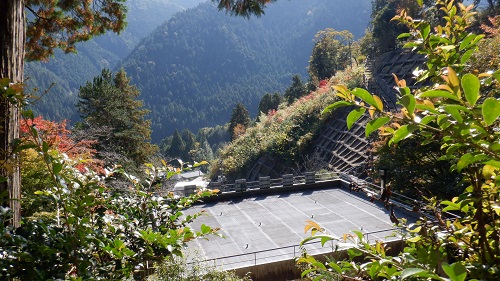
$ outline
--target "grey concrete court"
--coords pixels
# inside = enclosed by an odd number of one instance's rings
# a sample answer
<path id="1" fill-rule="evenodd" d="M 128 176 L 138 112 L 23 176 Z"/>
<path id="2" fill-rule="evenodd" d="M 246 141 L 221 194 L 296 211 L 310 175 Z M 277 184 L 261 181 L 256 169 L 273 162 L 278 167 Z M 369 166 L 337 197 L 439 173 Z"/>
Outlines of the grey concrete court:
<path id="1" fill-rule="evenodd" d="M 217 259 L 216 264 L 227 269 L 236 268 L 293 258 L 300 255 L 301 251 L 298 245 L 304 238 L 309 237 L 311 233 L 304 233 L 304 228 L 308 219 L 320 224 L 329 233 L 340 237 L 356 229 L 367 234 L 369 241 L 396 239 L 390 236 L 395 232 L 389 217 L 389 212 L 379 203 L 371 203 L 364 195 L 338 188 L 313 190 L 275 195 L 266 195 L 215 202 L 195 206 L 186 211 L 186 215 L 205 210 L 207 215 L 199 217 L 192 225 L 197 230 L 203 224 L 221 228 L 220 232 L 225 238 L 213 236 L 209 237 L 209 241 L 200 239 L 189 243 L 188 250 L 197 252 L 202 258 L 211 259 Z M 322 246 L 318 243 L 306 246 L 308 252 L 315 254 L 331 251 L 332 244 Z M 397 217 L 404 217 L 397 209 L 395 213 Z"/>

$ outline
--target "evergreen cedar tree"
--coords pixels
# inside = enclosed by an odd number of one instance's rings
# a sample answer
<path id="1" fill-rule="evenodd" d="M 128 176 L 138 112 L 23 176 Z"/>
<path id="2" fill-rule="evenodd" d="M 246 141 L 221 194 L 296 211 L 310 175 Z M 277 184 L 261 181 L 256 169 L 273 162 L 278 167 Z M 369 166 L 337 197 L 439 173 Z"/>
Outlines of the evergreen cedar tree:
<path id="1" fill-rule="evenodd" d="M 67 52 L 74 52 L 76 42 L 85 41 L 109 31 L 120 32 L 126 25 L 125 19 L 126 11 L 125 0 L 68 0 L 64 1 L 44 0 L 1 0 L 0 5 L 0 81 L 8 81 L 14 84 L 23 84 L 24 60 L 47 60 L 53 53 L 55 48 L 59 48 Z M 1 164 L 0 175 L 0 195 L 2 204 L 9 206 L 13 212 L 13 226 L 20 226 L 20 200 L 21 188 L 19 166 L 16 155 L 12 153 L 14 144 L 19 137 L 19 125 L 20 113 L 19 102 L 15 102 L 3 94 L 0 98 L 0 160 Z M 222 0 L 218 1 L 220 9 L 224 7 L 238 15 L 249 15 L 248 11 L 254 14 L 262 14 L 265 4 L 274 1 L 254 0 Z M 32 15 L 26 17 L 26 10 Z M 22 89 L 18 89 L 17 93 L 22 93 Z"/>
<path id="2" fill-rule="evenodd" d="M 246 129 L 250 124 L 250 118 L 248 110 L 247 110 L 243 104 L 239 103 L 238 103 L 235 108 L 234 108 L 232 113 L 228 130 L 230 134 L 232 140 L 236 139 L 238 135 L 241 135 Z M 234 130 L 238 128 L 237 132 Z"/>
<path id="3" fill-rule="evenodd" d="M 186 146 L 186 145 L 178 130 L 176 129 L 173 135 L 171 143 L 167 153 L 170 157 L 182 157 L 183 151 L 185 150 Z"/>
<path id="4" fill-rule="evenodd" d="M 123 69 L 119 71 L 113 76 L 109 69 L 104 69 L 101 75 L 94 78 L 93 83 L 89 82 L 84 86 L 80 87 L 78 108 L 80 115 L 84 121 L 80 126 L 83 130 L 93 129 L 97 131 L 97 144 L 96 148 L 99 158 L 109 165 L 120 162 L 130 169 L 136 169 L 146 162 L 156 152 L 157 148 L 149 143 L 151 135 L 151 122 L 144 118 L 150 111 L 143 109 L 143 102 L 137 99 L 141 92 L 134 86 L 130 85 L 130 80 Z"/>
<path id="5" fill-rule="evenodd" d="M 266 114 L 271 110 L 277 110 L 279 106 L 282 102 L 283 101 L 283 97 L 278 93 L 270 94 L 271 93 L 266 93 L 260 100 L 258 108 L 259 112 Z"/>
<path id="6" fill-rule="evenodd" d="M 305 85 L 302 81 L 299 75 L 294 75 L 292 79 L 292 84 L 290 87 L 286 89 L 284 96 L 285 100 L 290 104 L 301 97 L 306 95 L 307 93 L 307 89 Z"/>

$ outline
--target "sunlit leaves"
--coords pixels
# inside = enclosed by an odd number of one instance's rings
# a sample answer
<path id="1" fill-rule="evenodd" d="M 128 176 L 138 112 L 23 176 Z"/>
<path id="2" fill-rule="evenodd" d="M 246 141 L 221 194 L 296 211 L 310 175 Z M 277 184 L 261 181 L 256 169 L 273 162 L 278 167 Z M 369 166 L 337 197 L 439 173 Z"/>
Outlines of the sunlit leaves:
<path id="1" fill-rule="evenodd" d="M 366 109 L 362 107 L 355 109 L 350 112 L 347 117 L 347 125 L 348 129 L 352 128 L 353 124 L 361 118 L 366 111 Z"/>
<path id="2" fill-rule="evenodd" d="M 42 1 L 46 3 L 40 3 L 40 1 L 28 0 L 26 5 L 30 14 L 27 18 L 26 41 L 26 58 L 29 60 L 46 60 L 53 54 L 55 48 L 59 48 L 67 53 L 76 51 L 75 44 L 82 41 L 86 41 L 97 35 L 101 35 L 107 31 L 120 32 L 125 26 L 126 7 L 122 0 L 97 1 L 78 1 L 74 0 L 66 1 Z"/>
<path id="3" fill-rule="evenodd" d="M 480 81 L 475 75 L 468 73 L 463 76 L 462 81 L 462 87 L 464 91 L 466 99 L 470 105 L 471 106 L 475 106 L 476 103 L 480 96 L 479 89 L 480 91 Z"/>
<path id="4" fill-rule="evenodd" d="M 351 91 L 353 95 L 359 98 L 370 105 L 381 111 L 383 111 L 383 104 L 379 98 L 377 97 L 379 99 L 374 98 L 369 92 L 364 89 L 360 88 L 356 88 Z"/>
<path id="5" fill-rule="evenodd" d="M 377 130 L 391 120 L 391 118 L 387 116 L 385 116 L 373 120 L 366 124 L 365 135 L 367 137 L 373 132 Z"/>
<path id="6" fill-rule="evenodd" d="M 434 143 L 438 145 L 445 154 L 434 161 L 448 161 L 452 171 L 461 173 L 465 190 L 461 195 L 450 201 L 439 202 L 432 200 L 428 207 L 433 210 L 439 222 L 430 224 L 424 223 L 414 229 L 402 254 L 393 260 L 399 267 L 396 274 L 400 280 L 427 279 L 447 279 L 455 281 L 478 278 L 495 278 L 496 271 L 487 272 L 483 269 L 498 264 L 499 258 L 488 249 L 497 249 L 500 244 L 496 230 L 498 226 L 497 216 L 500 212 L 499 199 L 500 141 L 498 131 L 500 112 L 500 99 L 489 89 L 500 80 L 500 71 L 493 70 L 479 75 L 464 72 L 467 61 L 474 52 L 483 35 L 469 34 L 469 24 L 473 16 L 472 7 L 448 0 L 436 0 L 437 5 L 444 16 L 443 24 L 431 27 L 423 21 L 415 20 L 402 11 L 396 18 L 407 25 L 411 31 L 399 37 L 406 38 L 413 36 L 417 39 L 405 45 L 419 49 L 419 53 L 425 54 L 427 70 L 421 77 L 429 77 L 434 84 L 416 89 L 409 87 L 395 76 L 396 88 L 400 94 L 398 102 L 404 115 L 396 115 L 391 112 L 378 111 L 373 108 L 373 95 L 362 91 L 354 95 L 361 101 L 350 98 L 344 99 L 356 108 L 348 117 L 348 122 L 359 115 L 359 108 L 366 108 L 366 104 L 370 105 L 369 112 L 372 119 L 366 126 L 366 136 L 378 129 L 381 136 L 387 137 L 389 145 L 396 144 L 417 134 L 423 145 Z M 363 264 L 351 263 L 361 269 L 350 275 L 386 279 L 391 279 L 389 275 L 379 275 L 383 258 L 377 255 L 377 251 L 365 244 L 358 244 L 357 248 L 365 252 L 369 261 Z M 452 220 L 442 220 L 443 211 L 451 211 L 460 217 Z M 451 257 L 458 261 L 450 265 L 440 262 L 440 255 Z M 348 251 L 350 262 L 356 256 L 354 251 Z M 387 126 L 392 117 L 396 121 Z M 452 247 L 454 252 L 450 253 L 447 248 Z M 342 272 L 342 277 L 350 276 Z"/>
<path id="7" fill-rule="evenodd" d="M 402 126 L 398 129 L 395 131 L 393 136 L 389 142 L 389 145 L 394 144 L 396 144 L 406 138 L 410 137 L 412 133 L 413 132 L 418 129 L 418 126 L 414 124 L 408 124 Z"/>
<path id="8" fill-rule="evenodd" d="M 460 101 L 460 99 L 456 96 L 453 94 L 447 91 L 439 90 L 431 90 L 424 92 L 418 96 L 421 98 L 427 98 L 425 97 L 432 98 L 442 98 L 449 99 L 457 101 Z"/>
<path id="9" fill-rule="evenodd" d="M 412 117 L 415 110 L 416 104 L 415 98 L 413 95 L 409 94 L 404 96 L 399 100 L 399 103 L 403 105 L 406 109 L 409 117 L 411 118 Z"/>
<path id="10" fill-rule="evenodd" d="M 407 278 L 414 277 L 429 277 L 429 275 L 428 271 L 420 268 L 405 268 L 401 274 L 401 280 L 406 280 Z"/>
<path id="11" fill-rule="evenodd" d="M 313 221 L 309 220 L 305 221 L 307 222 L 306 226 L 304 228 L 304 232 L 307 233 L 310 229 L 313 236 L 316 232 L 321 230 L 322 229 L 320 225 Z"/>
<path id="12" fill-rule="evenodd" d="M 351 104 L 350 102 L 344 101 L 338 101 L 328 106 L 323 110 L 322 114 L 326 114 L 336 109 L 341 107 L 350 106 Z"/>
<path id="13" fill-rule="evenodd" d="M 484 119 L 485 124 L 488 126 L 492 125 L 495 121 L 500 115 L 500 100 L 498 100 L 492 97 L 490 97 L 485 100 L 482 106 L 482 115 Z"/>
<path id="14" fill-rule="evenodd" d="M 463 281 L 466 279 L 467 275 L 467 270 L 463 264 L 459 262 L 456 262 L 450 265 L 448 263 L 444 263 L 443 262 L 442 267 L 444 271 L 452 281 Z"/>

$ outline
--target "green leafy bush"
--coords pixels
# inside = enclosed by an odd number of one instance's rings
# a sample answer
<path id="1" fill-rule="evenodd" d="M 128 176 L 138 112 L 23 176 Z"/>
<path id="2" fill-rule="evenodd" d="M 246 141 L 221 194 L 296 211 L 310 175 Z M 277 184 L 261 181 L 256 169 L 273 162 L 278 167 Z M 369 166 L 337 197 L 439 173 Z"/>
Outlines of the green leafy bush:
<path id="1" fill-rule="evenodd" d="M 89 171 L 82 172 L 75 167 L 71 158 L 57 150 L 51 150 L 50 144 L 41 138 L 38 129 L 32 125 L 27 131 L 26 141 L 19 146 L 17 150 L 32 149 L 42 156 L 42 163 L 47 169 L 46 174 L 50 184 L 35 192 L 53 212 L 43 216 L 24 218 L 21 227 L 15 228 L 7 223 L 10 216 L 10 209 L 0 208 L 0 279 L 40 280 L 57 279 L 73 279 L 114 280 L 130 277 L 141 280 L 147 273 L 145 264 L 161 260 L 170 255 L 182 255 L 181 249 L 188 241 L 211 234 L 216 234 L 217 230 L 203 224 L 198 231 L 187 226 L 201 213 L 184 217 L 182 210 L 200 198 L 212 194 L 212 190 L 201 190 L 197 193 L 188 197 L 181 197 L 168 193 L 162 196 L 155 193 L 154 185 L 160 175 L 168 177 L 174 173 L 166 167 L 158 168 L 147 164 L 146 180 L 140 180 L 119 169 L 108 171 L 106 178 Z M 124 188 L 117 188 L 107 185 L 106 179 L 120 174 L 129 180 L 129 185 Z"/>
<path id="2" fill-rule="evenodd" d="M 467 7 L 452 0 L 436 0 L 435 6 L 443 15 L 442 25 L 433 26 L 424 20 L 413 20 L 404 10 L 395 18 L 408 26 L 411 32 L 400 35 L 400 38 L 412 38 L 404 46 L 415 49 L 427 56 L 427 68 L 420 73 L 419 80 L 430 79 L 434 85 L 411 90 L 404 80 L 396 80 L 399 93 L 402 116 L 385 111 L 380 98 L 362 89 L 350 90 L 343 86 L 335 86 L 338 95 L 342 100 L 329 106 L 329 110 L 348 105 L 356 108 L 347 117 L 349 128 L 364 112 L 369 112 L 372 119 L 366 126 L 366 136 L 378 130 L 389 136 L 388 145 L 396 145 L 404 140 L 420 136 L 422 145 L 438 142 L 445 155 L 441 158 L 453 163 L 451 170 L 460 173 L 466 188 L 459 196 L 447 201 L 431 200 L 426 208 L 432 212 L 433 219 L 424 216 L 416 224 L 403 227 L 408 233 L 404 250 L 396 256 L 386 255 L 386 247 L 381 243 L 372 244 L 364 240 L 361 233 L 356 232 L 352 239 L 335 237 L 321 233 L 321 226 L 310 222 L 307 229 L 312 229 L 312 237 L 305 240 L 320 239 L 324 243 L 331 240 L 348 241 L 348 259 L 337 259 L 325 264 L 307 256 L 299 260 L 309 266 L 302 275 L 312 276 L 316 280 L 338 277 L 349 279 L 354 277 L 369 280 L 496 280 L 500 279 L 500 210 L 499 203 L 500 176 L 500 135 L 499 131 L 500 101 L 489 87 L 500 82 L 500 70 L 479 74 L 465 72 L 468 59 L 477 51 L 478 43 L 484 36 L 469 33 L 468 29 L 473 17 L 472 6 Z M 364 262 L 353 262 L 354 258 L 364 256 Z M 396 129 L 385 125 L 390 123 L 399 123 Z M 456 216 L 446 218 L 447 212 L 453 212 Z M 423 0 L 416 0 L 421 6 Z"/>
<path id="3" fill-rule="evenodd" d="M 197 258 L 192 258 L 189 264 L 185 257 L 171 256 L 156 265 L 155 274 L 148 277 L 148 281 L 196 281 L 200 280 L 209 281 L 248 281 L 252 279 L 247 277 L 241 278 L 231 271 L 224 271 Z"/>

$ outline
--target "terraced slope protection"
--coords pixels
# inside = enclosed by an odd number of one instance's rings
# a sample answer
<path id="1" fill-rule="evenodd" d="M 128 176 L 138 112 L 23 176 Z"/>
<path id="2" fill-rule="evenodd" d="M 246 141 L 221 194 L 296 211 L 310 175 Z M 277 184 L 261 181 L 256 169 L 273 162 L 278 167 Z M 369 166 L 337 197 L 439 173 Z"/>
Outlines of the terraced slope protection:
<path id="1" fill-rule="evenodd" d="M 370 154 L 369 150 L 370 140 L 365 137 L 365 126 L 369 120 L 368 115 L 363 116 L 349 131 L 345 120 L 350 109 L 342 108 L 332 114 L 331 118 L 325 123 L 319 135 L 314 141 L 313 148 L 311 154 L 304 157 L 305 161 L 297 168 L 284 166 L 284 160 L 268 155 L 261 157 L 249 172 L 247 179 L 256 180 L 261 176 L 269 176 L 274 179 L 286 173 L 298 174 L 307 170 L 311 163 L 305 162 L 313 162 L 314 166 L 336 171 L 352 171 L 361 176 L 369 164 Z M 399 49 L 384 54 L 368 63 L 366 74 L 366 86 L 369 91 L 381 97 L 385 107 L 393 111 L 398 111 L 397 98 L 397 93 L 395 89 L 394 74 L 400 79 L 405 79 L 410 86 L 416 83 L 412 73 L 418 68 L 423 69 L 426 58 L 415 53 Z"/>

